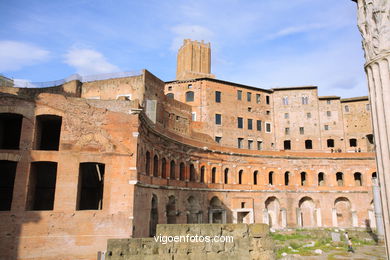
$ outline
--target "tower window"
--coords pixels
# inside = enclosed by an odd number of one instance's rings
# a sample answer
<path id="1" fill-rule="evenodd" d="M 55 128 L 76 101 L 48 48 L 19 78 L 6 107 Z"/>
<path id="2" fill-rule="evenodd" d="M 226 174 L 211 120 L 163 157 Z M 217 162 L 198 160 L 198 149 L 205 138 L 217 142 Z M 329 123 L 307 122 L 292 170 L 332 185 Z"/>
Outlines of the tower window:
<path id="1" fill-rule="evenodd" d="M 267 95 L 266 98 L 266 104 L 269 105 L 270 103 L 270 96 Z"/>
<path id="2" fill-rule="evenodd" d="M 303 135 L 304 133 L 304 127 L 300 127 L 299 130 L 300 134 Z"/>
<path id="3" fill-rule="evenodd" d="M 345 112 L 350 112 L 349 106 L 347 105 L 346 104 L 344 108 Z"/>
<path id="4" fill-rule="evenodd" d="M 251 92 L 247 92 L 247 101 L 250 102 L 251 102 Z"/>
<path id="5" fill-rule="evenodd" d="M 237 90 L 237 100 L 242 100 L 242 91 L 241 90 Z"/>
<path id="6" fill-rule="evenodd" d="M 349 139 L 350 147 L 357 147 L 357 139 L 353 138 L 351 139 Z"/>
<path id="7" fill-rule="evenodd" d="M 217 103 L 221 103 L 221 92 L 219 91 L 215 91 L 215 102 Z"/>
<path id="8" fill-rule="evenodd" d="M 243 138 L 238 138 L 238 148 L 242 148 L 243 146 Z"/>
<path id="9" fill-rule="evenodd" d="M 241 128 L 242 130 L 243 126 L 243 118 L 242 117 L 238 117 L 237 120 L 238 124 L 238 128 Z"/>
<path id="10" fill-rule="evenodd" d="M 261 120 L 257 120 L 256 122 L 257 126 L 257 131 L 261 131 L 262 129 L 262 121 Z"/>
<path id="11" fill-rule="evenodd" d="M 217 125 L 221 125 L 222 119 L 222 118 L 221 114 L 215 114 L 215 124 Z"/>
<path id="12" fill-rule="evenodd" d="M 194 92 L 192 91 L 187 91 L 186 94 L 186 102 L 193 102 L 194 100 Z"/>
<path id="13" fill-rule="evenodd" d="M 271 132 L 271 124 L 270 123 L 266 123 L 266 132 L 269 133 Z"/>
<path id="14" fill-rule="evenodd" d="M 261 95 L 260 94 L 256 94 L 256 102 L 258 105 L 261 101 Z"/>
<path id="15" fill-rule="evenodd" d="M 252 126 L 252 122 L 253 120 L 252 119 L 248 119 L 248 130 L 252 130 L 253 129 Z"/>
<path id="16" fill-rule="evenodd" d="M 257 141 L 257 150 L 261 150 L 263 149 L 262 145 L 263 147 L 263 142 L 261 141 Z"/>
<path id="17" fill-rule="evenodd" d="M 248 140 L 248 149 L 250 149 L 250 151 L 253 147 L 253 140 Z"/>
<path id="18" fill-rule="evenodd" d="M 217 143 L 221 143 L 221 141 L 222 137 L 218 136 L 215 136 L 215 140 Z"/>

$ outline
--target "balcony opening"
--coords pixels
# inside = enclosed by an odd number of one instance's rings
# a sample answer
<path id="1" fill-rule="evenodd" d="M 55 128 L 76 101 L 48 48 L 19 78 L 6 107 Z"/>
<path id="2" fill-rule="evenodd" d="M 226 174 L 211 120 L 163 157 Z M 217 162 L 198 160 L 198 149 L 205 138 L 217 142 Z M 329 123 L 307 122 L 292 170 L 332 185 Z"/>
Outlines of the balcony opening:
<path id="1" fill-rule="evenodd" d="M 36 117 L 36 146 L 35 146 L 37 150 L 59 150 L 60 136 L 62 121 L 62 117 L 54 115 L 41 115 Z"/>
<path id="2" fill-rule="evenodd" d="M 1 113 L 0 116 L 0 149 L 15 149 L 15 150 L 19 149 L 19 147 L 21 132 L 23 116 L 18 114 L 5 113 Z"/>
<path id="3" fill-rule="evenodd" d="M 105 165 L 101 163 L 91 162 L 84 163 L 80 163 L 79 172 L 78 193 L 77 206 L 77 210 L 102 210 L 103 197 L 104 179 L 105 169 Z"/>
<path id="4" fill-rule="evenodd" d="M 12 199 L 13 197 L 14 183 L 15 179 L 17 162 L 2 160 L 0 160 L 0 211 L 7 211 L 11 210 Z"/>
<path id="5" fill-rule="evenodd" d="M 56 182 L 57 168 L 57 162 L 31 162 L 30 174 L 28 192 L 27 206 L 27 210 L 53 210 L 54 203 Z"/>

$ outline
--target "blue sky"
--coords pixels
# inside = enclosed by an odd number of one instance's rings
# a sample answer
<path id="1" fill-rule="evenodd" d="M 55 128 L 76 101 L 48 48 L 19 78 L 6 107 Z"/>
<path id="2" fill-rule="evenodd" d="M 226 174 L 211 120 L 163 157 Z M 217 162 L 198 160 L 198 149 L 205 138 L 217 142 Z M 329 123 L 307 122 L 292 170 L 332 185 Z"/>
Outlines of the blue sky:
<path id="1" fill-rule="evenodd" d="M 212 72 L 219 79 L 265 88 L 310 85 L 319 86 L 319 95 L 338 95 L 344 97 L 360 96 L 368 93 L 363 67 L 364 61 L 360 35 L 356 25 L 356 4 L 349 0 L 204 0 L 195 1 L 187 0 L 145 0 L 141 1 L 123 0 L 66 0 L 9 1 L 4 0 L 0 2 L 0 12 L 2 19 L 0 30 L 0 73 L 12 78 L 34 81 L 48 81 L 61 79 L 75 73 L 87 75 L 123 71 L 132 71 L 146 68 L 164 81 L 174 80 L 176 67 L 176 53 L 184 38 L 209 41 L 212 47 Z"/>

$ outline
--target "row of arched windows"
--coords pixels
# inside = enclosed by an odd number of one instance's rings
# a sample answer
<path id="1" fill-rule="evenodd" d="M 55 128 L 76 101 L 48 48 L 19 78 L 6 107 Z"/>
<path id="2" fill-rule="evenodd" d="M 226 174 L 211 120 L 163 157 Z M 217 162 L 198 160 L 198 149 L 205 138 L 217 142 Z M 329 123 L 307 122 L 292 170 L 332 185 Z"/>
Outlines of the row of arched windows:
<path id="1" fill-rule="evenodd" d="M 176 179 L 176 162 L 172 159 L 169 164 L 169 177 L 167 173 L 167 161 L 164 157 L 161 161 L 161 165 L 159 167 L 159 160 L 157 155 L 154 155 L 153 160 L 153 169 L 151 166 L 151 156 L 149 151 L 147 150 L 145 160 L 145 171 L 146 175 L 163 178 Z M 188 179 L 192 182 L 197 182 L 197 171 L 194 164 L 189 164 L 189 175 L 187 179 L 186 174 L 186 166 L 184 162 L 180 162 L 179 167 L 179 172 L 178 176 L 180 180 L 184 181 Z M 317 186 L 325 186 L 327 180 L 324 172 L 319 172 L 317 175 Z M 363 186 L 362 174 L 358 171 L 353 174 L 355 186 Z M 344 173 L 338 171 L 335 175 L 337 186 L 344 186 Z M 288 186 L 292 184 L 292 173 L 287 170 L 284 174 L 284 186 Z M 222 183 L 227 184 L 231 181 L 229 177 L 230 171 L 228 167 L 223 170 Z M 299 185 L 304 186 L 307 184 L 307 172 L 299 172 Z M 200 167 L 199 182 L 201 183 L 205 183 L 206 169 L 205 165 Z M 210 183 L 217 183 L 217 167 L 212 167 L 211 170 Z M 275 185 L 275 174 L 271 170 L 268 174 L 267 185 Z M 259 185 L 259 171 L 255 170 L 251 178 L 253 185 Z M 238 184 L 249 184 L 244 182 L 244 170 L 242 169 L 238 171 Z M 376 179 L 376 172 L 374 172 L 371 177 Z"/>

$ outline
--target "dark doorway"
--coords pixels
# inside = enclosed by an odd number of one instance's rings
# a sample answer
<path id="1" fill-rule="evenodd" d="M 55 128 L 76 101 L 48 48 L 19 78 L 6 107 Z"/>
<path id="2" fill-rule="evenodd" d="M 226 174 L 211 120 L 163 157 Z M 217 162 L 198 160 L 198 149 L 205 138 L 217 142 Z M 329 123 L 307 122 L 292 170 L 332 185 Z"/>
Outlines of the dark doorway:
<path id="1" fill-rule="evenodd" d="M 85 163 L 80 163 L 79 172 L 78 194 L 77 205 L 77 210 L 102 210 L 104 181 L 105 165 L 100 163 L 92 162 L 87 162 Z"/>
<path id="2" fill-rule="evenodd" d="M 13 195 L 15 177 L 16 173 L 17 162 L 2 160 L 0 160 L 0 211 L 7 211 L 11 210 L 12 199 Z"/>
<path id="3" fill-rule="evenodd" d="M 21 131 L 23 116 L 18 114 L 5 113 L 1 113 L 0 116 L 0 149 L 19 149 L 19 145 L 20 141 Z"/>
<path id="4" fill-rule="evenodd" d="M 36 117 L 36 150 L 58 150 L 59 148 L 62 117 L 54 115 L 41 115 Z"/>

